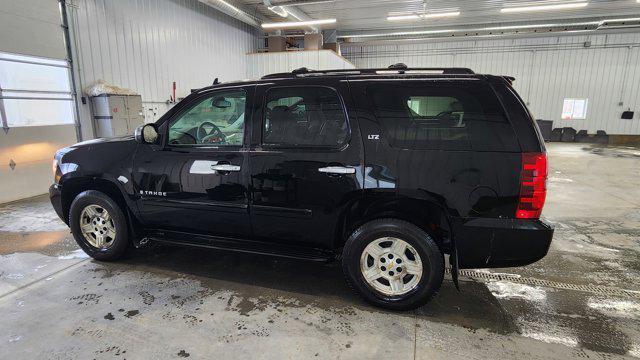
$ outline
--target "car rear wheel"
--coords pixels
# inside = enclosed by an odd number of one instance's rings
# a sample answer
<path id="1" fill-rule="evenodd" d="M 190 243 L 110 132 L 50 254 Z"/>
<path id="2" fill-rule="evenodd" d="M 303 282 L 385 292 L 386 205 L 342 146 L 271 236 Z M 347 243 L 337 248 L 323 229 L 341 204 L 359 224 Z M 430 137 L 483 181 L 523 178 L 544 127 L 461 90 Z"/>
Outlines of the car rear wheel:
<path id="1" fill-rule="evenodd" d="M 129 243 L 126 218 L 124 214 L 117 203 L 104 193 L 92 189 L 81 193 L 75 198 L 71 205 L 69 215 L 69 224 L 75 239 L 78 244 L 87 254 L 96 259 L 106 261 L 115 260 L 121 257 L 127 249 Z"/>
<path id="2" fill-rule="evenodd" d="M 424 231 L 411 223 L 395 219 L 378 219 L 362 225 L 348 239 L 343 250 L 342 265 L 347 280 L 351 287 L 367 301 L 375 305 L 394 310 L 409 310 L 425 305 L 439 289 L 443 279 L 444 263 L 443 255 L 432 237 Z"/>

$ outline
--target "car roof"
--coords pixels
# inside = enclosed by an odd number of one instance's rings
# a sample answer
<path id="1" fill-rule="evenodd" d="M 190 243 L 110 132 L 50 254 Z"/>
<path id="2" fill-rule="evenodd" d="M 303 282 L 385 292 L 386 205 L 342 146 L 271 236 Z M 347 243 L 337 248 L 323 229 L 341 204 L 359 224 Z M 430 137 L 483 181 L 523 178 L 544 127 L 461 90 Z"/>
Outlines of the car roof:
<path id="1" fill-rule="evenodd" d="M 247 80 L 224 83 L 214 83 L 214 85 L 193 91 L 196 92 L 206 91 L 220 87 L 237 86 L 265 83 L 269 83 L 280 80 L 301 79 L 320 79 L 325 78 L 360 79 L 364 80 L 371 79 L 400 79 L 407 78 L 434 79 L 452 80 L 457 79 L 461 80 L 485 78 L 489 75 L 476 74 L 472 69 L 458 67 L 442 68 L 410 68 L 403 64 L 395 64 L 385 68 L 351 69 L 311 70 L 304 67 L 289 72 L 269 74 L 255 80 Z M 505 77 L 509 81 L 513 81 L 515 78 Z"/>

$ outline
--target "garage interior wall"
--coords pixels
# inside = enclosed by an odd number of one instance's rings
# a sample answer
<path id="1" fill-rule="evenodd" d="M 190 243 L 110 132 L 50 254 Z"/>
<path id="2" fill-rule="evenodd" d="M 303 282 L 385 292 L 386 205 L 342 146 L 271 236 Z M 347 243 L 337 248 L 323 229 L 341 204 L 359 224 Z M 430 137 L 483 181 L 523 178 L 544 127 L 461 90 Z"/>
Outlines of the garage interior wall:
<path id="1" fill-rule="evenodd" d="M 283 72 L 288 72 L 303 67 L 315 70 L 342 69 L 352 69 L 356 67 L 343 57 L 330 50 L 306 50 L 308 51 L 269 52 L 249 54 L 247 64 L 247 78 L 256 79 L 268 74 Z"/>
<path id="2" fill-rule="evenodd" d="M 577 130 L 587 130 L 590 134 L 603 129 L 609 134 L 640 134 L 640 32 L 575 36 L 534 37 L 491 40 L 434 41 L 419 43 L 364 45 L 342 44 L 342 54 L 359 68 L 376 67 L 386 67 L 391 64 L 402 62 L 411 67 L 468 67 L 478 73 L 515 76 L 514 86 L 537 119 L 554 120 L 554 127 L 570 126 Z M 588 99 L 587 115 L 585 120 L 561 120 L 564 98 Z M 636 111 L 633 120 L 624 120 L 620 118 L 624 110 Z"/>
<path id="3" fill-rule="evenodd" d="M 0 203 L 16 200 L 45 193 L 53 180 L 51 165 L 55 150 L 76 142 L 75 125 L 62 125 L 12 127 L 6 132 L 0 129 Z M 34 0 L 26 1 L 0 0 L 0 52 L 25 55 L 66 61 L 66 52 L 58 3 L 54 0 Z M 9 165 L 14 162 L 14 169 Z"/>
<path id="4" fill-rule="evenodd" d="M 222 82 L 246 78 L 247 54 L 254 50 L 257 40 L 256 30 L 244 23 L 226 15 L 196 0 L 76 0 L 70 3 L 69 10 L 78 75 L 79 89 L 83 89 L 100 79 L 117 86 L 137 91 L 142 97 L 145 122 L 155 121 L 174 104 L 167 104 L 171 94 L 173 81 L 177 84 L 176 96 L 178 100 L 189 94 L 192 89 L 209 85 L 218 77 Z M 80 106 L 84 139 L 94 138 L 89 108 L 89 104 Z"/>

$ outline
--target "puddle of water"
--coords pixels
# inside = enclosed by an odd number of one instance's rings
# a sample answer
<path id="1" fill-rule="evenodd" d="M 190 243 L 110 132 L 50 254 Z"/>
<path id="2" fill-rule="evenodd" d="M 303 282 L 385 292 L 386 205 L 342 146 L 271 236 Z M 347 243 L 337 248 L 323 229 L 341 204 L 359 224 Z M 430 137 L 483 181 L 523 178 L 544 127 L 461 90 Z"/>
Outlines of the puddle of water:
<path id="1" fill-rule="evenodd" d="M 615 299 L 601 299 L 593 298 L 588 301 L 588 306 L 593 309 L 600 311 L 607 315 L 617 317 L 640 318 L 640 303 L 636 301 Z"/>
<path id="2" fill-rule="evenodd" d="M 67 231 L 24 232 L 26 233 L 4 232 L 0 231 L 0 255 L 3 255 L 20 252 L 38 252 L 46 255 L 53 256 L 63 253 L 67 253 L 78 248 L 71 234 Z"/>
<path id="3" fill-rule="evenodd" d="M 89 258 L 89 254 L 88 256 L 82 249 L 77 249 L 68 254 L 58 256 L 58 259 L 62 260 L 77 259 L 82 259 Z"/>
<path id="4" fill-rule="evenodd" d="M 523 336 L 531 338 L 548 343 L 554 343 L 564 345 L 564 346 L 575 347 L 578 345 L 578 340 L 572 337 L 566 336 L 561 336 L 552 334 L 542 333 L 531 333 L 523 332 Z"/>
<path id="5" fill-rule="evenodd" d="M 494 281 L 488 283 L 487 287 L 496 298 L 516 298 L 536 302 L 544 301 L 546 298 L 546 292 L 544 289 L 537 287 L 505 281 Z"/>

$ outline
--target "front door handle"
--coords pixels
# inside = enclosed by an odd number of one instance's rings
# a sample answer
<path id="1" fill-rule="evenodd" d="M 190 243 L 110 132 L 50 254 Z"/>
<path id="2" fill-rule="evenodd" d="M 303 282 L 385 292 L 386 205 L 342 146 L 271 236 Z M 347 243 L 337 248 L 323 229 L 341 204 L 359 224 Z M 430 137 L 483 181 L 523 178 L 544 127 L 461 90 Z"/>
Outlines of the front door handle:
<path id="1" fill-rule="evenodd" d="M 330 166 L 326 167 L 323 167 L 318 169 L 319 172 L 333 174 L 352 174 L 356 173 L 355 168 L 350 167 L 336 166 Z"/>
<path id="2" fill-rule="evenodd" d="M 211 165 L 211 170 L 227 172 L 236 172 L 241 170 L 241 167 L 236 165 L 226 164 L 214 164 L 216 165 Z"/>

